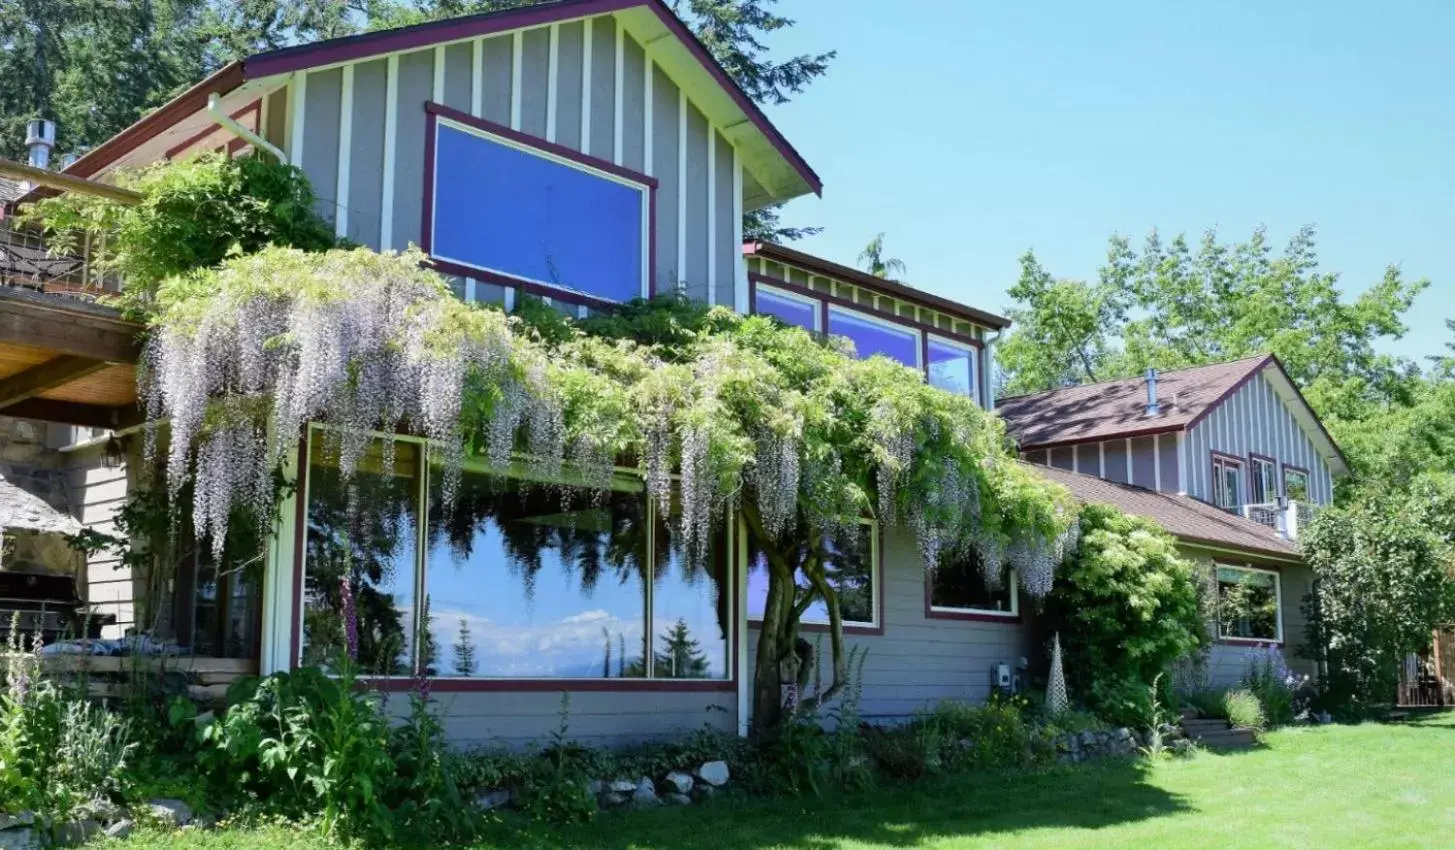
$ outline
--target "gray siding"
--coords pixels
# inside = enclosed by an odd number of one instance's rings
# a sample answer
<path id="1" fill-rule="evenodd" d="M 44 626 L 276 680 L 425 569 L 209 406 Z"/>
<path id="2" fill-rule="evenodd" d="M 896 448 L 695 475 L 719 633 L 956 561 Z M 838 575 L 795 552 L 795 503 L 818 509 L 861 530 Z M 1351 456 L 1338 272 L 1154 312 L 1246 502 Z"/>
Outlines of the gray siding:
<path id="1" fill-rule="evenodd" d="M 985 622 L 926 618 L 925 607 L 925 573 L 913 536 L 904 530 L 890 529 L 885 536 L 882 592 L 884 596 L 883 635 L 848 635 L 847 644 L 867 653 L 864 667 L 861 711 L 866 720 L 881 722 L 905 719 L 944 700 L 982 701 L 989 695 L 992 666 L 1002 661 L 1013 666 L 1021 656 L 1035 659 L 1028 626 L 1018 623 Z M 750 651 L 741 668 L 747 676 L 755 667 L 757 629 L 749 628 Z"/>
<path id="2" fill-rule="evenodd" d="M 1109 480 L 1121 483 L 1130 483 L 1127 471 L 1127 442 L 1122 440 L 1108 441 L 1104 444 L 1105 466 L 1105 477 Z"/>
<path id="3" fill-rule="evenodd" d="M 1160 436 L 1157 441 L 1157 451 L 1160 463 L 1161 490 L 1165 492 L 1177 493 L 1182 492 L 1181 472 L 1178 463 L 1178 434 L 1169 434 Z"/>
<path id="4" fill-rule="evenodd" d="M 727 733 L 736 732 L 736 694 L 732 691 L 690 692 L 584 692 L 570 693 L 568 723 L 570 740 L 597 746 L 621 746 L 657 739 L 680 737 L 708 726 Z M 545 742 L 560 725 L 561 691 L 531 692 L 496 692 L 437 693 L 431 698 L 451 743 L 460 746 L 483 745 L 518 748 L 531 742 Z M 408 711 L 407 699 L 393 699 L 389 704 L 398 712 Z"/>
<path id="5" fill-rule="evenodd" d="M 1156 484 L 1158 474 L 1156 453 L 1154 449 L 1154 439 L 1151 437 L 1133 438 L 1130 442 L 1130 449 L 1132 456 L 1132 462 L 1133 484 L 1147 489 L 1157 489 Z"/>
<path id="6" fill-rule="evenodd" d="M 1280 489 L 1283 464 L 1293 465 L 1309 471 L 1311 496 L 1319 505 L 1332 503 L 1332 478 L 1327 463 L 1264 375 L 1259 375 L 1217 407 L 1189 433 L 1187 440 L 1188 494 L 1211 501 L 1211 453 L 1215 451 L 1243 458 L 1245 466 L 1243 496 L 1247 498 L 1248 456 L 1252 453 L 1271 457 L 1280 462 Z"/>
<path id="7" fill-rule="evenodd" d="M 106 466 L 104 448 L 96 446 L 69 454 L 65 458 L 64 480 L 72 515 L 87 528 L 103 533 L 116 534 L 115 516 L 128 500 L 129 463 L 113 468 Z M 112 551 L 104 551 L 90 558 L 85 567 L 85 585 L 81 592 L 95 614 L 102 617 L 115 616 L 115 623 L 102 628 L 102 637 L 121 638 L 131 629 L 146 630 L 153 624 L 137 624 L 137 598 L 144 585 L 143 576 L 133 576 L 129 569 L 122 569 L 119 557 Z"/>
<path id="8" fill-rule="evenodd" d="M 1073 452 L 1071 447 L 1060 447 L 1048 450 L 1049 454 L 1049 462 L 1052 467 L 1068 470 L 1073 470 Z"/>
<path id="9" fill-rule="evenodd" d="M 315 187 L 322 213 L 334 220 L 339 204 L 348 206 L 347 237 L 372 248 L 402 249 L 421 240 L 426 103 L 434 98 L 465 112 L 478 105 L 481 118 L 516 128 L 525 133 L 656 177 L 655 267 L 650 282 L 664 292 L 682 285 L 692 298 L 709 298 L 709 277 L 715 278 L 715 302 L 733 305 L 737 253 L 732 148 L 690 101 L 682 130 L 679 88 L 608 15 L 549 26 L 399 54 L 397 63 L 395 112 L 386 117 L 389 63 L 382 59 L 353 64 L 353 107 L 345 119 L 351 139 L 348 152 L 340 149 L 343 69 L 309 72 L 305 86 L 303 142 L 300 163 Z M 285 144 L 290 111 L 283 93 L 269 97 L 268 138 Z M 620 151 L 617 147 L 617 37 L 622 39 Z M 385 142 L 392 142 L 392 196 L 384 189 Z M 505 290 L 482 284 L 473 290 L 480 299 L 500 300 Z M 339 182 L 339 157 L 348 154 L 346 193 Z M 386 141 L 386 119 L 393 118 L 394 138 Z M 477 43 L 481 60 L 478 80 L 474 60 Z M 646 99 L 650 66 L 650 128 Z M 521 90 L 513 90 L 518 69 Z"/>

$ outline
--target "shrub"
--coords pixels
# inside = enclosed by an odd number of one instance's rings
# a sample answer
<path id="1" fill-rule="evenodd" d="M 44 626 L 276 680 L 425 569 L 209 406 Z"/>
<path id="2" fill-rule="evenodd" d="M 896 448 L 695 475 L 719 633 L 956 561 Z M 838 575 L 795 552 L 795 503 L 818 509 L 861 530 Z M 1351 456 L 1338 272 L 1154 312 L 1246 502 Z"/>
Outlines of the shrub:
<path id="1" fill-rule="evenodd" d="M 1060 633 L 1072 695 L 1112 721 L 1128 726 L 1128 715 L 1140 715 L 1146 688 L 1177 659 L 1199 651 L 1209 640 L 1200 612 L 1200 587 L 1193 564 L 1178 556 L 1173 538 L 1145 519 L 1129 516 L 1110 506 L 1091 504 L 1081 511 L 1082 542 L 1047 599 L 1051 626 Z"/>
<path id="2" fill-rule="evenodd" d="M 1255 694 L 1247 689 L 1235 689 L 1227 692 L 1224 697 L 1224 711 L 1232 727 L 1239 728 L 1249 728 L 1261 731 L 1267 728 L 1268 723 L 1264 708 Z"/>
<path id="3" fill-rule="evenodd" d="M 1200 716 L 1207 718 L 1227 719 L 1226 697 L 1227 693 L 1226 689 L 1205 688 L 1179 695 L 1182 705 L 1196 710 Z"/>
<path id="4" fill-rule="evenodd" d="M 1257 697 L 1264 710 L 1269 724 L 1273 726 L 1285 725 L 1293 722 L 1295 715 L 1294 698 L 1301 680 L 1288 669 L 1282 653 L 1277 646 L 1271 645 L 1260 649 L 1250 661 L 1242 681 L 1243 686 Z"/>

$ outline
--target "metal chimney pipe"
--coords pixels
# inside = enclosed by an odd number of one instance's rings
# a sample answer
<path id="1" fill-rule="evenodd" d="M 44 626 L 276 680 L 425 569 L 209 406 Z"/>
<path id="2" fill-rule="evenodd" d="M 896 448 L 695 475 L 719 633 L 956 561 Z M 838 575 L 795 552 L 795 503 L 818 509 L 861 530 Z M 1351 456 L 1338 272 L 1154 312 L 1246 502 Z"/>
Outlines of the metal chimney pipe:
<path id="1" fill-rule="evenodd" d="M 56 126 L 54 122 L 46 119 L 33 119 L 27 123 L 26 144 L 29 150 L 29 164 L 35 168 L 49 169 L 51 151 L 55 148 L 56 138 Z"/>
<path id="2" fill-rule="evenodd" d="M 1154 368 L 1149 368 L 1146 373 L 1147 396 L 1146 415 L 1150 417 L 1160 415 L 1160 405 L 1158 401 L 1158 371 Z"/>

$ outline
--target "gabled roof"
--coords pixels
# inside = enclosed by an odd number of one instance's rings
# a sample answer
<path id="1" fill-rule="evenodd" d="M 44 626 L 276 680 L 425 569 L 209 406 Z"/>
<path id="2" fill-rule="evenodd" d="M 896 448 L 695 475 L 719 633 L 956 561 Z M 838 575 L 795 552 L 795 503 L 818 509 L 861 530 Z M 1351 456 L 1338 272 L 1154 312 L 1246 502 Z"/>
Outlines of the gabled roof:
<path id="1" fill-rule="evenodd" d="M 1269 528 L 1244 517 L 1226 512 L 1190 497 L 1156 491 L 1051 467 L 1031 465 L 1036 472 L 1067 487 L 1080 502 L 1109 504 L 1127 513 L 1148 518 L 1183 542 L 1285 559 L 1300 557 L 1298 548 Z"/>
<path id="2" fill-rule="evenodd" d="M 744 255 L 762 257 L 799 266 L 826 276 L 840 279 L 897 298 L 930 306 L 944 313 L 993 329 L 1006 329 L 1012 324 L 1007 318 L 973 308 L 896 281 L 883 278 L 775 243 L 756 241 L 744 243 Z"/>
<path id="3" fill-rule="evenodd" d="M 1228 397 L 1259 375 L 1265 373 L 1291 412 L 1337 474 L 1348 472 L 1347 460 L 1274 354 L 1265 354 L 1233 361 L 1160 373 L 1158 377 L 1159 414 L 1150 416 L 1146 413 L 1147 389 L 1145 377 L 1121 379 L 1001 399 L 996 408 L 1022 450 L 1190 430 Z"/>
<path id="4" fill-rule="evenodd" d="M 319 69 L 384 55 L 473 39 L 504 32 L 611 13 L 640 42 L 649 46 L 651 57 L 745 155 L 745 162 L 767 194 L 761 198 L 745 198 L 745 204 L 759 206 L 809 193 L 822 194 L 822 180 L 663 0 L 548 0 L 529 5 L 295 46 L 255 55 L 227 66 L 87 154 L 66 171 L 89 178 L 116 164 L 137 164 L 123 158 L 166 131 L 172 141 L 190 138 L 215 123 L 205 111 L 209 94 L 224 96 L 223 108 L 229 112 L 286 83 L 289 74 L 297 71 Z"/>

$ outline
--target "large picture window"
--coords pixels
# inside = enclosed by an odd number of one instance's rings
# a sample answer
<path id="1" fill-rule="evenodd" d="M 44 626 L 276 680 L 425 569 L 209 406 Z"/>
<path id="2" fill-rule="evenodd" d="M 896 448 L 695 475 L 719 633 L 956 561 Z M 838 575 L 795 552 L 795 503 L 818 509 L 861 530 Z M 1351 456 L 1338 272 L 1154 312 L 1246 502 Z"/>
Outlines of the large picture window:
<path id="1" fill-rule="evenodd" d="M 809 298 L 766 286 L 758 286 L 755 292 L 755 313 L 774 316 L 787 324 L 798 326 L 810 331 L 821 331 L 821 303 Z"/>
<path id="2" fill-rule="evenodd" d="M 858 539 L 840 542 L 825 553 L 825 573 L 839 597 L 841 615 L 846 628 L 874 629 L 879 626 L 878 530 L 876 523 L 864 522 Z M 769 579 L 769 569 L 766 556 L 751 534 L 746 535 L 747 551 L 747 612 L 749 619 L 761 621 L 766 607 Z M 820 600 L 815 600 L 805 611 L 799 622 L 813 626 L 829 626 L 827 606 Z M 801 541 L 797 547 L 786 547 L 786 556 L 795 563 L 802 563 L 809 554 L 807 544 Z M 795 570 L 795 577 L 798 587 L 806 591 L 810 583 L 800 570 Z"/>
<path id="3" fill-rule="evenodd" d="M 947 391 L 978 399 L 977 350 L 972 346 L 932 335 L 927 338 L 926 351 L 928 356 L 927 375 L 931 385 Z"/>
<path id="4" fill-rule="evenodd" d="M 828 314 L 828 333 L 847 338 L 854 343 L 858 357 L 867 358 L 877 354 L 882 355 L 908 366 L 918 368 L 920 364 L 920 353 L 919 331 L 871 317 L 866 314 L 831 305 Z"/>
<path id="5" fill-rule="evenodd" d="M 946 559 L 926 577 L 929 584 L 929 616 L 933 618 L 994 619 L 1015 620 L 1018 616 L 1018 592 L 1015 573 L 1011 573 L 995 588 L 986 580 L 979 557 L 972 555 L 957 559 Z"/>
<path id="6" fill-rule="evenodd" d="M 445 503 L 439 467 L 419 463 L 423 445 L 396 441 L 394 473 L 372 484 L 361 469 L 347 494 L 319 451 L 310 453 L 310 544 L 305 565 L 304 663 L 326 663 L 342 649 L 343 615 L 339 593 L 330 592 L 350 563 L 364 594 L 357 594 L 361 635 L 392 634 L 387 650 L 360 651 L 362 665 L 371 673 L 400 676 L 421 673 L 443 680 L 625 680 L 727 680 L 731 675 L 732 595 L 727 540 L 716 546 L 706 564 L 694 565 L 674 546 L 666 517 L 659 516 L 636 475 L 619 474 L 606 494 L 572 486 L 569 479 L 545 482 L 468 463 L 456 494 Z M 365 538 L 336 534 L 327 537 L 331 559 L 313 541 L 314 517 L 335 517 L 342 528 L 359 524 L 351 516 L 371 514 L 390 519 Z M 358 551 L 360 541 L 375 541 L 388 555 L 371 555 L 389 569 L 369 568 Z"/>
<path id="7" fill-rule="evenodd" d="M 566 294 L 573 293 L 600 301 L 621 302 L 648 294 L 652 193 L 651 179 L 430 103 L 428 182 L 425 235 L 427 253 L 457 273 L 477 272 L 505 283 L 518 282 Z"/>
<path id="8" fill-rule="evenodd" d="M 1283 641 L 1280 601 L 1281 594 L 1279 574 L 1275 571 L 1242 566 L 1218 565 L 1216 569 L 1218 602 L 1218 638 L 1232 641 L 1279 642 Z"/>

